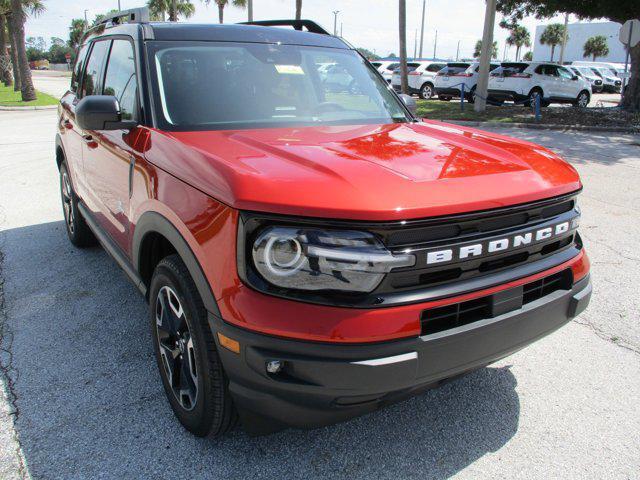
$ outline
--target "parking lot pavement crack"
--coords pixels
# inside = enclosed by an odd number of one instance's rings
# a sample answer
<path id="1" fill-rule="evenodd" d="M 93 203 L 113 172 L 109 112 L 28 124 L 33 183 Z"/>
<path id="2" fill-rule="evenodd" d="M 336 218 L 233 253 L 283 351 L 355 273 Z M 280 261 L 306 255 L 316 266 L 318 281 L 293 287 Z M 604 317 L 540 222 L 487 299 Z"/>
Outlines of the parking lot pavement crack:
<path id="1" fill-rule="evenodd" d="M 574 319 L 574 322 L 578 324 L 586 327 L 592 330 L 596 335 L 602 339 L 619 347 L 634 353 L 640 355 L 640 347 L 633 344 L 618 336 L 612 335 L 604 331 L 589 321 L 585 318 L 579 318 Z"/>
<path id="2" fill-rule="evenodd" d="M 614 253 L 620 257 L 634 262 L 640 262 L 640 258 L 628 255 L 606 243 L 595 239 L 589 236 L 583 231 L 581 231 L 581 235 L 589 241 L 598 245 L 606 248 Z"/>
<path id="3" fill-rule="evenodd" d="M 17 433 L 16 424 L 20 414 L 16 384 L 19 374 L 14 365 L 12 348 L 13 344 L 14 336 L 8 324 L 6 311 L 5 298 L 5 284 L 3 267 L 4 263 L 4 254 L 2 250 L 3 243 L 0 235 L 0 378 L 5 386 L 5 393 L 9 407 L 9 411 L 11 434 L 16 446 L 15 451 L 15 455 L 18 462 L 18 474 L 19 478 L 26 478 L 26 469 L 20 439 Z"/>

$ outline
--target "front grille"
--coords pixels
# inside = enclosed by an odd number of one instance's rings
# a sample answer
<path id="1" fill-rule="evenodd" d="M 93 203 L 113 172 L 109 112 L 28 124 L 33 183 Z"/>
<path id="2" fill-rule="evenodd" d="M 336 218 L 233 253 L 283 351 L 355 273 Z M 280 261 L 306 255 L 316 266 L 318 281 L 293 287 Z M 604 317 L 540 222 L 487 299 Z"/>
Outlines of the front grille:
<path id="1" fill-rule="evenodd" d="M 578 215 L 575 209 L 575 198 L 566 198 L 539 204 L 532 204 L 513 209 L 470 216 L 463 215 L 416 225 L 408 225 L 404 228 L 375 232 L 381 234 L 387 247 L 394 251 L 399 252 L 409 249 L 416 254 L 416 266 L 395 270 L 388 274 L 376 290 L 376 293 L 395 293 L 445 285 L 454 282 L 469 280 L 547 258 L 566 249 L 577 246 L 579 238 L 573 227 L 563 234 L 525 247 L 471 257 L 461 260 L 432 265 L 428 265 L 426 257 L 429 251 L 452 248 L 457 245 L 471 244 L 505 236 L 566 220 L 570 221 Z"/>
<path id="2" fill-rule="evenodd" d="M 567 269 L 560 272 L 511 290 L 494 295 L 490 295 L 467 301 L 426 310 L 421 313 L 421 335 L 429 335 L 494 317 L 501 314 L 507 313 L 559 290 L 570 290 L 574 279 L 571 270 Z M 501 308 L 506 304 L 508 308 Z"/>

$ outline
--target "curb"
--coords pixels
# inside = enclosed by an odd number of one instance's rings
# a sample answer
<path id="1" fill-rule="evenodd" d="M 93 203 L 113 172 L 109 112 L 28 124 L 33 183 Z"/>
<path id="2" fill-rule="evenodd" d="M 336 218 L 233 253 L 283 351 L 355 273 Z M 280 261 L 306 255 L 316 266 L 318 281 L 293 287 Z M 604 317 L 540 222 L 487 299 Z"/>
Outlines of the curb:
<path id="1" fill-rule="evenodd" d="M 20 107 L 16 106 L 14 107 L 0 106 L 0 111 L 24 111 L 47 110 L 53 110 L 58 108 L 58 105 L 49 105 L 45 106 L 28 106 Z"/>
<path id="2" fill-rule="evenodd" d="M 523 129 L 542 130 L 569 131 L 594 132 L 626 133 L 635 134 L 640 133 L 640 127 L 593 126 L 575 125 L 547 124 L 495 122 L 469 121 L 447 120 L 441 120 L 442 122 L 471 127 L 502 127 Z"/>

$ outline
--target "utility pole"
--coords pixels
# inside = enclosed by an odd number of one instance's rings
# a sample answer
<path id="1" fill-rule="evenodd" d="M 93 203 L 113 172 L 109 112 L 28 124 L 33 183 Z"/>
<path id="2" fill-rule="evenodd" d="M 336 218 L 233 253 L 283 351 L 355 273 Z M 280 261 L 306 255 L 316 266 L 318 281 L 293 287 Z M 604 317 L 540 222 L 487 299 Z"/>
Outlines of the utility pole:
<path id="1" fill-rule="evenodd" d="M 505 41 L 505 43 L 503 55 L 503 62 L 506 61 L 506 58 L 508 45 Z"/>
<path id="2" fill-rule="evenodd" d="M 456 61 L 460 60 L 459 59 L 460 42 L 460 39 L 457 44 Z"/>
<path id="3" fill-rule="evenodd" d="M 486 0 L 486 7 L 482 43 L 483 46 L 480 57 L 479 74 L 476 91 L 476 98 L 474 104 L 474 109 L 477 113 L 486 110 L 486 99 L 488 91 L 489 67 L 493 42 L 493 33 L 495 24 L 496 8 L 496 0 Z"/>
<path id="4" fill-rule="evenodd" d="M 343 37 L 343 22 L 341 22 L 340 27 L 340 37 Z"/>
<path id="5" fill-rule="evenodd" d="M 422 58 L 423 51 L 423 47 L 424 29 L 425 18 L 426 0 L 423 0 L 422 12 L 421 27 L 420 38 L 420 42 L 419 53 L 418 58 Z"/>
<path id="6" fill-rule="evenodd" d="M 417 28 L 415 32 L 414 43 L 414 53 L 413 55 L 414 61 L 417 57 Z"/>
<path id="7" fill-rule="evenodd" d="M 435 32 L 434 45 L 433 58 L 435 61 L 436 57 L 437 39 L 438 33 L 437 28 Z"/>
<path id="8" fill-rule="evenodd" d="M 334 14 L 334 36 L 337 36 L 337 16 L 340 11 L 335 11 L 331 12 Z"/>
<path id="9" fill-rule="evenodd" d="M 84 15 L 85 27 L 86 28 L 88 29 L 89 23 L 88 25 L 87 11 L 89 10 L 85 9 L 84 11 Z"/>
<path id="10" fill-rule="evenodd" d="M 248 21 L 251 22 L 253 21 L 253 0 L 248 0 L 247 3 Z"/>
<path id="11" fill-rule="evenodd" d="M 121 2 L 122 1 L 118 0 L 118 11 L 121 11 Z"/>
<path id="12" fill-rule="evenodd" d="M 569 14 L 567 13 L 565 14 L 564 25 L 564 31 L 563 38 L 561 46 L 559 61 L 560 66 L 561 65 L 563 64 L 566 45 L 568 33 L 567 31 L 568 29 L 568 24 Z"/>

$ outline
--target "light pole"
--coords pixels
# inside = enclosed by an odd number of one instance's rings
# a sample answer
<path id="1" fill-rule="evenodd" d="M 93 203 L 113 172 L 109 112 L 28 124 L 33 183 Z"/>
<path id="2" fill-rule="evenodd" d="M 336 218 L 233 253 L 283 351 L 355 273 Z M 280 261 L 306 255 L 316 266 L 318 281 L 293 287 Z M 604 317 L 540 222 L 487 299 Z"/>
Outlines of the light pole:
<path id="1" fill-rule="evenodd" d="M 437 39 L 438 35 L 438 32 L 436 29 L 435 34 L 434 43 L 433 60 L 437 59 L 436 58 Z"/>
<path id="2" fill-rule="evenodd" d="M 118 11 L 121 11 L 121 2 L 122 1 L 118 0 Z"/>
<path id="3" fill-rule="evenodd" d="M 341 12 L 337 10 L 332 12 L 334 15 L 334 36 L 337 36 L 337 18 L 339 12 Z"/>
<path id="4" fill-rule="evenodd" d="M 84 12 L 85 28 L 88 28 L 88 24 L 87 11 L 89 10 L 85 9 Z"/>
<path id="5" fill-rule="evenodd" d="M 565 14 L 564 25 L 564 29 L 563 36 L 560 53 L 559 64 L 561 65 L 563 64 L 566 45 L 567 40 L 567 36 L 569 13 Z"/>
<path id="6" fill-rule="evenodd" d="M 459 53 L 460 45 L 460 41 L 458 41 L 457 46 L 456 57 L 456 61 L 460 60 L 459 59 Z"/>
<path id="7" fill-rule="evenodd" d="M 425 18 L 426 0 L 423 0 L 422 12 L 421 27 L 420 38 L 419 55 L 418 53 L 419 58 L 422 58 L 423 48 L 424 28 Z"/>

